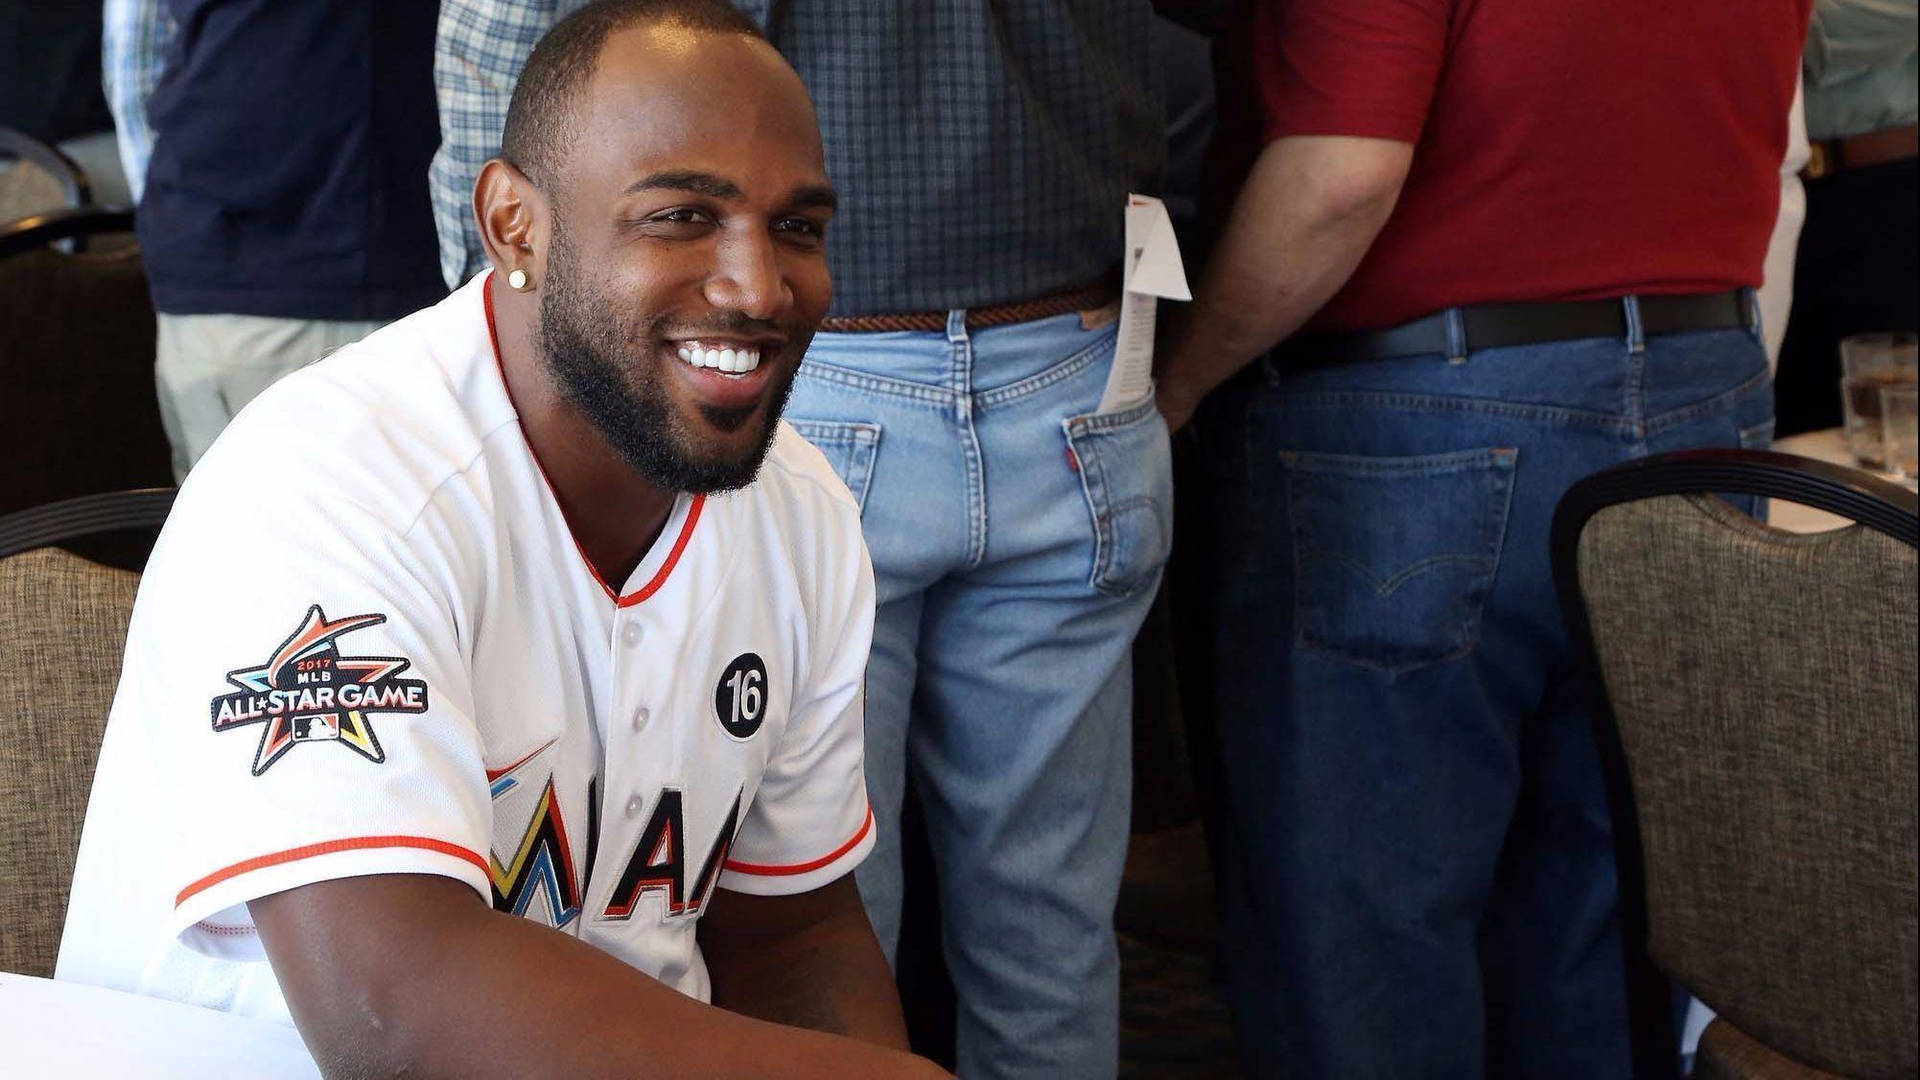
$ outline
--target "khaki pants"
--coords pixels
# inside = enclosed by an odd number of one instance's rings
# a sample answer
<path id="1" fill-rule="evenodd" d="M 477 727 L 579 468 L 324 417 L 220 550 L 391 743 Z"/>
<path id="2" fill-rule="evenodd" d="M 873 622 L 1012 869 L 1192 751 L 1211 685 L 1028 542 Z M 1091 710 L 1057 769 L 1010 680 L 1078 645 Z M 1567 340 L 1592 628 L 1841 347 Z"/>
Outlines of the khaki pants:
<path id="1" fill-rule="evenodd" d="M 156 382 L 163 425 L 172 447 L 175 479 L 179 483 L 240 408 L 279 378 L 381 327 L 384 321 L 303 320 L 236 315 L 158 315 Z"/>

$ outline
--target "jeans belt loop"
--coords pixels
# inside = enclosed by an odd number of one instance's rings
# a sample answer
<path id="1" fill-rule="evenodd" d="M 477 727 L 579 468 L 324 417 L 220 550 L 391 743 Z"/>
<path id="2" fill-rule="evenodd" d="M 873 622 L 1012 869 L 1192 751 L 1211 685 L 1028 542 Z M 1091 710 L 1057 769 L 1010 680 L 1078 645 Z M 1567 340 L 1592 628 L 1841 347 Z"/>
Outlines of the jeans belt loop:
<path id="1" fill-rule="evenodd" d="M 1446 310 L 1447 352 L 1447 362 L 1452 366 L 1466 363 L 1469 345 L 1466 339 L 1464 314 L 1460 308 L 1454 307 Z"/>
<path id="2" fill-rule="evenodd" d="M 1634 355 L 1645 353 L 1646 338 L 1639 297 L 1635 295 L 1628 295 L 1621 298 L 1626 327 L 1626 335 L 1629 354 Z"/>
<path id="3" fill-rule="evenodd" d="M 948 311 L 946 321 L 946 336 L 950 344 L 956 345 L 966 342 L 968 338 L 966 323 L 967 310 L 957 308 Z"/>

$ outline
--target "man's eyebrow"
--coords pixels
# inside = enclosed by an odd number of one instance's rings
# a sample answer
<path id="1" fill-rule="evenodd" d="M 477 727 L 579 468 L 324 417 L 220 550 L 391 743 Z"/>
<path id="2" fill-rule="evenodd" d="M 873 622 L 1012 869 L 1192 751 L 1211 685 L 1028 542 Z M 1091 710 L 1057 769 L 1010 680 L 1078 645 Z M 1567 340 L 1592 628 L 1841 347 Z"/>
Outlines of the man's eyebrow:
<path id="1" fill-rule="evenodd" d="M 837 195 L 831 187 L 823 184 L 807 184 L 796 188 L 789 196 L 787 203 L 797 208 L 833 210 L 837 207 Z"/>
<path id="2" fill-rule="evenodd" d="M 674 170 L 655 173 L 641 178 L 628 186 L 622 194 L 629 195 L 652 189 L 665 189 L 686 191 L 715 198 L 731 200 L 741 198 L 743 193 L 737 185 L 726 179 L 712 174 L 690 170 Z"/>

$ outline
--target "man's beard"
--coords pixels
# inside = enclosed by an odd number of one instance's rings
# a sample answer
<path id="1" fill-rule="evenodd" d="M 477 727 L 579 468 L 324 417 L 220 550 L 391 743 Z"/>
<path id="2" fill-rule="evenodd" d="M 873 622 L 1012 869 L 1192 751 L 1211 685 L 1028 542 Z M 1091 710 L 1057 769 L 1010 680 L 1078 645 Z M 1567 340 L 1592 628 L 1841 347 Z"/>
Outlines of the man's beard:
<path id="1" fill-rule="evenodd" d="M 649 343 L 661 340 L 653 325 L 615 315 L 623 308 L 586 287 L 564 231 L 555 230 L 541 297 L 539 338 L 544 365 L 564 399 L 583 413 L 635 472 L 666 491 L 704 493 L 737 489 L 753 482 L 769 448 L 796 374 L 792 370 L 774 384 L 760 430 L 743 455 L 720 455 L 704 449 L 698 434 L 681 418 L 660 381 L 664 371 L 638 381 L 627 375 L 657 361 L 648 351 Z M 721 432 L 733 432 L 752 421 L 758 406 L 728 407 L 698 405 L 705 422 Z M 723 312 L 705 330 L 716 333 L 740 332 L 757 323 L 737 312 Z"/>

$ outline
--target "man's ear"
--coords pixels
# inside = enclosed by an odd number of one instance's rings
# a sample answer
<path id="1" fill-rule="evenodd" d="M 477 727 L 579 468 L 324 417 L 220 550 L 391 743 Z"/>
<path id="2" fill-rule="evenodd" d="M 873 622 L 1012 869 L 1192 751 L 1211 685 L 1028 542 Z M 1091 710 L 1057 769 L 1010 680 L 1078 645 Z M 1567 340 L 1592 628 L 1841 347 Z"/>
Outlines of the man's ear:
<path id="1" fill-rule="evenodd" d="M 496 157 L 485 163 L 473 191 L 474 212 L 482 240 L 492 264 L 504 278 L 518 270 L 527 276 L 523 291 L 529 291 L 544 279 L 546 253 L 551 221 L 547 201 L 525 174 L 508 162 Z"/>

